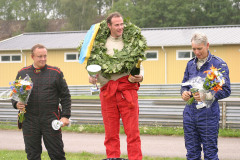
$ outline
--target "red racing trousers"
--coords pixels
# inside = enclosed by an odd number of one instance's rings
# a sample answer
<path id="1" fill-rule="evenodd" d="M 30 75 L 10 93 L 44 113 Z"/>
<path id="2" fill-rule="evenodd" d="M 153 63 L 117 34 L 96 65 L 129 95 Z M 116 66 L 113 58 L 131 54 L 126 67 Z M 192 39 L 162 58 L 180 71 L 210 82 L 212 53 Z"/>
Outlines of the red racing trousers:
<path id="1" fill-rule="evenodd" d="M 120 150 L 120 140 L 119 136 L 120 126 L 120 119 L 121 117 L 124 128 L 125 133 L 127 136 L 127 142 L 128 160 L 142 160 L 141 144 L 139 128 L 139 113 L 138 98 L 137 91 L 139 87 L 139 83 L 131 83 L 127 80 L 127 76 L 121 78 L 116 81 L 110 81 L 105 85 L 101 89 L 100 97 L 102 113 L 105 130 L 105 139 L 104 143 L 106 150 L 107 158 L 120 158 L 121 153 Z"/>

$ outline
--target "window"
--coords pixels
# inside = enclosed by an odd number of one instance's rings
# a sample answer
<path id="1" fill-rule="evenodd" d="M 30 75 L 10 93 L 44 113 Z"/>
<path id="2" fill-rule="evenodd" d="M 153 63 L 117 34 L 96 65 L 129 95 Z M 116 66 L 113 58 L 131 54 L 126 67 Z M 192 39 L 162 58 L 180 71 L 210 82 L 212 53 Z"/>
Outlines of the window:
<path id="1" fill-rule="evenodd" d="M 191 50 L 177 50 L 176 53 L 176 59 L 179 60 L 189 60 L 195 57 L 195 55 L 193 51 Z"/>
<path id="2" fill-rule="evenodd" d="M 1 56 L 1 61 L 4 62 L 9 62 L 10 60 L 10 56 Z"/>
<path id="3" fill-rule="evenodd" d="M 12 56 L 12 61 L 21 61 L 21 56 L 15 55 Z"/>
<path id="4" fill-rule="evenodd" d="M 64 58 L 65 56 L 64 61 L 67 62 L 78 62 L 78 61 L 80 54 L 77 52 L 72 52 L 70 53 L 65 53 L 65 54 Z"/>
<path id="5" fill-rule="evenodd" d="M 6 55 L 0 55 L 0 63 L 21 63 L 22 61 L 22 55 L 20 54 L 8 54 Z"/>
<path id="6" fill-rule="evenodd" d="M 147 60 L 158 60 L 158 51 L 146 51 L 145 54 Z"/>

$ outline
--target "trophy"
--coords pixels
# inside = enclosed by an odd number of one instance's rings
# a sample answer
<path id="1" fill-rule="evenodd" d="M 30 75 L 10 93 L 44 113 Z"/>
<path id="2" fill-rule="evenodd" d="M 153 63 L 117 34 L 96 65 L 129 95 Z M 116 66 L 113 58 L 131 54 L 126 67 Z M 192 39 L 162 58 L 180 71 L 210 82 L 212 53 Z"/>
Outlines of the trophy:
<path id="1" fill-rule="evenodd" d="M 97 65 L 89 65 L 88 67 L 87 65 L 87 70 L 90 76 L 94 78 L 96 78 L 98 74 L 99 74 L 101 70 L 101 66 Z M 94 85 L 93 83 L 93 87 L 90 88 L 91 93 L 92 95 L 99 94 L 100 91 L 97 85 L 97 83 Z"/>
<path id="2" fill-rule="evenodd" d="M 54 130 L 58 130 L 63 126 L 63 122 L 62 122 L 59 120 L 53 120 L 52 123 L 52 127 Z M 71 125 L 71 121 L 69 118 L 69 124 L 66 126 L 70 127 Z"/>

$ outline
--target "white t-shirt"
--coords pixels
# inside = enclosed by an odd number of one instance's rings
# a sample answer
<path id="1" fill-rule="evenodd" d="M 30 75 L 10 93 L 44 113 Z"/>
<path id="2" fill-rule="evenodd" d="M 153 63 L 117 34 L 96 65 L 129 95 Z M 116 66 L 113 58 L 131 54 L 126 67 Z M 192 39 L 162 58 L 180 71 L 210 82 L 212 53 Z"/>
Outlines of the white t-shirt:
<path id="1" fill-rule="evenodd" d="M 113 56 L 114 54 L 114 49 L 120 50 L 119 51 L 123 49 L 124 45 L 122 37 L 115 38 L 110 35 L 107 39 L 105 46 L 106 46 L 107 50 L 106 54 Z M 99 82 L 101 87 L 105 85 L 107 82 L 108 84 L 109 79 L 104 78 L 101 74 L 100 72 L 98 79 L 98 83 Z M 129 74 L 130 73 L 124 73 L 120 74 L 116 73 L 115 74 L 111 74 L 111 76 L 110 80 L 114 80 L 115 81 L 120 78 Z M 142 65 L 141 64 L 140 71 L 140 75 L 142 75 L 142 77 L 144 73 Z"/>

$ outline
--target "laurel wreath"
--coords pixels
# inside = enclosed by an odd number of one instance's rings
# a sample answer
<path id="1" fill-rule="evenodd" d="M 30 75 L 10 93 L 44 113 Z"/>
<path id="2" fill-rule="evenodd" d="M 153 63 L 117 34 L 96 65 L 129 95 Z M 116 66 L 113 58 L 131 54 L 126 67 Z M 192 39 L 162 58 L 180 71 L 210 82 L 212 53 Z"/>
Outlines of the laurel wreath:
<path id="1" fill-rule="evenodd" d="M 91 55 L 88 60 L 87 65 L 96 64 L 101 66 L 101 72 L 102 76 L 108 79 L 112 78 L 111 77 L 111 74 L 116 73 L 129 73 L 133 67 L 138 61 L 140 58 L 144 60 L 146 59 L 145 56 L 144 52 L 147 48 L 147 45 L 146 40 L 142 34 L 141 33 L 141 29 L 135 25 L 133 24 L 128 20 L 124 20 L 124 29 L 122 37 L 123 37 L 124 46 L 122 50 L 120 50 L 114 49 L 114 54 L 113 56 L 109 55 L 106 53 L 107 49 L 105 46 L 107 38 L 109 37 L 110 33 L 110 31 L 105 20 L 100 23 L 100 27 L 96 36 L 91 53 Z M 82 48 L 83 41 L 82 41 L 79 46 L 78 48 L 81 52 L 81 46 Z"/>

